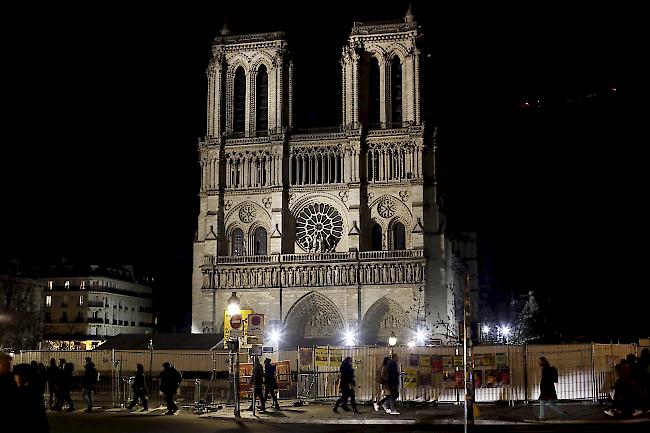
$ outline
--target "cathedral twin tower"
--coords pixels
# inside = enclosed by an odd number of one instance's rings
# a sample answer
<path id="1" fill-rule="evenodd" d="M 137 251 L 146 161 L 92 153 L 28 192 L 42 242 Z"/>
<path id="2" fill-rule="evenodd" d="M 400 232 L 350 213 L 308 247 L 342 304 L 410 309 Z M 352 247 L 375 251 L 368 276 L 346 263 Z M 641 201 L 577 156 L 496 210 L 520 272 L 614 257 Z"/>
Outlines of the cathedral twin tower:
<path id="1" fill-rule="evenodd" d="M 207 137 L 199 141 L 201 174 L 199 222 L 193 255 L 192 332 L 222 332 L 226 301 L 235 290 L 243 307 L 266 315 L 267 326 L 282 327 L 285 344 L 339 344 L 345 331 L 353 330 L 361 343 L 385 343 L 392 331 L 404 342 L 415 328 L 426 327 L 432 335 L 441 331 L 439 322 L 454 323 L 447 244 L 436 200 L 434 138 L 424 127 L 420 115 L 420 77 L 418 28 L 410 11 L 404 19 L 391 23 L 355 23 L 341 57 L 342 79 L 342 124 L 328 132 L 293 133 L 293 67 L 283 32 L 230 36 L 226 30 L 214 40 L 208 71 Z"/>

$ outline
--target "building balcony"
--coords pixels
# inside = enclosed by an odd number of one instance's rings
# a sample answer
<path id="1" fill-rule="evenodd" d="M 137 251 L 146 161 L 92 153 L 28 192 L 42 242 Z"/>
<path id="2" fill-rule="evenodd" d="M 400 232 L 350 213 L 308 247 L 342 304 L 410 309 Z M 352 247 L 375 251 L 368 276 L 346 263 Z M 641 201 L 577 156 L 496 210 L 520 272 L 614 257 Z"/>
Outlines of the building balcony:
<path id="1" fill-rule="evenodd" d="M 87 319 L 87 323 L 92 324 L 102 324 L 104 323 L 104 319 L 100 318 L 94 318 L 90 317 Z"/>
<path id="2" fill-rule="evenodd" d="M 87 304 L 88 307 L 97 308 L 104 308 L 105 305 L 103 301 L 88 301 Z"/>

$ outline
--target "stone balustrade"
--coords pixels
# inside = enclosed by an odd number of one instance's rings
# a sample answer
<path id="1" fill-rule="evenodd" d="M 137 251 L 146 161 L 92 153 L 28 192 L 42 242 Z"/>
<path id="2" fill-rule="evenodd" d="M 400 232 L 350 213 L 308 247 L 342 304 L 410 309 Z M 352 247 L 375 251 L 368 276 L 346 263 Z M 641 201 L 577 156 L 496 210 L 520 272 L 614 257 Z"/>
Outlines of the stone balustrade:
<path id="1" fill-rule="evenodd" d="M 225 257 L 211 258 L 212 266 L 203 266 L 203 289 L 220 288 L 224 289 L 235 288 L 312 287 L 362 285 L 425 284 L 425 260 L 421 250 L 394 251 L 355 252 L 310 254 L 291 254 L 256 256 Z"/>

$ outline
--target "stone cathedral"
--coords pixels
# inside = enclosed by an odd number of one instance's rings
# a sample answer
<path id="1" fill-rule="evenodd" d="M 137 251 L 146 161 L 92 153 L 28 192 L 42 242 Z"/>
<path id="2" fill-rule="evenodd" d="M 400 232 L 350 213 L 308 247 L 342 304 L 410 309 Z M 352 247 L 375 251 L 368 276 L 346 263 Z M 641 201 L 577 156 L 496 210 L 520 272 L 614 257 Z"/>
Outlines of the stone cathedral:
<path id="1" fill-rule="evenodd" d="M 452 247 L 444 232 L 444 221 L 437 204 L 435 166 L 435 133 L 425 128 L 420 115 L 420 54 L 417 46 L 420 34 L 410 10 L 404 19 L 388 23 L 355 23 L 341 54 L 341 124 L 329 129 L 296 133 L 293 122 L 293 66 L 284 32 L 232 35 L 225 28 L 213 43 L 211 59 L 207 70 L 208 86 L 207 135 L 199 141 L 201 176 L 198 226 L 193 253 L 192 332 L 223 332 L 224 309 L 234 290 L 244 307 L 266 315 L 267 326 L 282 327 L 284 344 L 340 344 L 345 332 L 353 331 L 361 344 L 384 344 L 393 331 L 404 344 L 416 329 L 426 328 L 431 336 L 445 334 L 444 326 L 455 323 L 453 295 L 458 286 L 452 271 Z"/>

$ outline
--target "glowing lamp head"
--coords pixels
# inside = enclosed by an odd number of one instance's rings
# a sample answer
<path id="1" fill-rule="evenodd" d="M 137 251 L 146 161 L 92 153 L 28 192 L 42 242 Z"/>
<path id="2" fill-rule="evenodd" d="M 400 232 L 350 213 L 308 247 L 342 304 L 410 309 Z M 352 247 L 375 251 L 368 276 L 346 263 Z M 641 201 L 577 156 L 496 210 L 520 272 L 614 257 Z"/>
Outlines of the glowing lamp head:
<path id="1" fill-rule="evenodd" d="M 482 330 L 484 334 L 488 334 L 489 333 L 491 329 L 489 325 L 483 325 Z"/>
<path id="2" fill-rule="evenodd" d="M 407 345 L 410 349 L 411 348 L 415 347 L 415 342 L 412 340 L 408 342 Z"/>
<path id="3" fill-rule="evenodd" d="M 426 337 L 426 333 L 424 329 L 418 329 L 415 334 L 415 338 L 418 343 L 424 343 Z"/>
<path id="4" fill-rule="evenodd" d="M 347 346 L 351 346 L 355 345 L 355 335 L 354 331 L 350 330 L 346 330 L 344 334 L 345 345 Z"/>
<path id="5" fill-rule="evenodd" d="M 397 339 L 394 332 L 392 332 L 388 340 L 388 345 L 392 347 L 396 345 L 397 341 Z"/>
<path id="6" fill-rule="evenodd" d="M 511 331 L 510 327 L 507 325 L 506 325 L 502 327 L 501 330 L 502 335 L 506 337 L 510 335 Z"/>
<path id="7" fill-rule="evenodd" d="M 228 300 L 228 305 L 227 310 L 229 315 L 231 316 L 242 313 L 241 312 L 240 307 L 240 303 L 239 299 L 236 294 L 236 292 L 232 292 L 231 296 Z"/>

